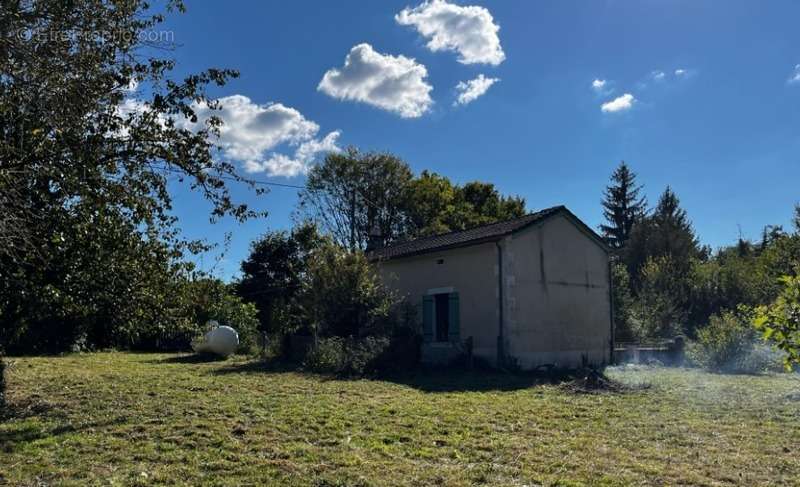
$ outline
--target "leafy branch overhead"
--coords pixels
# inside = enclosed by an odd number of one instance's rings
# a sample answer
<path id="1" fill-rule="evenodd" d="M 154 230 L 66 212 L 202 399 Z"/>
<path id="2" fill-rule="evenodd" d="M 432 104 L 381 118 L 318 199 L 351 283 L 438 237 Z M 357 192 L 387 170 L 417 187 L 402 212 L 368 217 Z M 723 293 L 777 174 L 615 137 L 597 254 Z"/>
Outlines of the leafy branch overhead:
<path id="1" fill-rule="evenodd" d="M 4 344 L 25 334 L 41 348 L 58 347 L 57 340 L 71 341 L 73 335 L 96 335 L 96 344 L 131 344 L 143 323 L 179 322 L 176 286 L 191 273 L 192 265 L 183 260 L 184 253 L 207 250 L 207 244 L 182 239 L 172 211 L 171 186 L 179 184 L 196 191 L 209 202 L 212 220 L 227 216 L 240 220 L 258 215 L 232 198 L 226 180 L 249 184 L 221 154 L 214 142 L 220 129 L 220 119 L 212 117 L 203 126 L 189 128 L 186 123 L 197 119 L 196 106 L 215 105 L 205 91 L 210 86 L 221 86 L 239 74 L 231 69 L 212 69 L 179 78 L 173 77 L 172 43 L 147 41 L 162 24 L 164 13 L 184 10 L 181 1 L 170 1 L 163 12 L 154 11 L 147 2 L 83 0 L 71 2 L 46 2 L 19 0 L 3 3 L 0 42 L 2 73 L 0 82 L 0 278 L 3 313 L 1 333 Z"/>

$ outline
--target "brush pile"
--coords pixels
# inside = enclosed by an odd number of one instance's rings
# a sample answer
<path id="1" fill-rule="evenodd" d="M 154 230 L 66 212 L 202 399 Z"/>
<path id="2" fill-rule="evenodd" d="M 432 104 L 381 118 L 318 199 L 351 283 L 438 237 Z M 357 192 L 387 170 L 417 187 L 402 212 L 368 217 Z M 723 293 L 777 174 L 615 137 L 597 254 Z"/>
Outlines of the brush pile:
<path id="1" fill-rule="evenodd" d="M 600 393 L 624 393 L 638 390 L 647 389 L 650 385 L 643 385 L 631 386 L 610 378 L 603 374 L 602 372 L 592 368 L 578 369 L 575 379 L 562 383 L 560 387 L 564 390 L 573 393 L 595 394 Z"/>

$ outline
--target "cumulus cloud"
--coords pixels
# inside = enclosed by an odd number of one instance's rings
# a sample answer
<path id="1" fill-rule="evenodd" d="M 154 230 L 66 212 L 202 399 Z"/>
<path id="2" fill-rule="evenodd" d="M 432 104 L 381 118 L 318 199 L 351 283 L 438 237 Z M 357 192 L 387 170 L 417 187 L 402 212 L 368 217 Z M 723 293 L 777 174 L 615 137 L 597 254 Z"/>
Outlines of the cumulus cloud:
<path id="1" fill-rule="evenodd" d="M 240 162 L 246 172 L 265 172 L 271 176 L 282 176 L 291 177 L 305 172 L 319 153 L 338 150 L 335 143 L 339 135 L 338 131 L 332 132 L 321 140 L 315 139 L 320 127 L 314 122 L 307 119 L 297 110 L 279 103 L 257 104 L 244 95 L 233 95 L 218 99 L 220 109 L 212 109 L 206 104 L 195 104 L 193 108 L 198 118 L 196 123 L 182 121 L 183 126 L 190 129 L 202 127 L 212 116 L 219 118 L 223 124 L 219 129 L 220 133 L 217 143 L 224 157 Z M 271 152 L 283 144 L 296 148 L 293 157 Z"/>
<path id="2" fill-rule="evenodd" d="M 688 74 L 687 70 L 686 70 L 682 68 L 679 68 L 674 71 L 674 74 L 679 77 L 684 76 Z"/>
<path id="3" fill-rule="evenodd" d="M 602 92 L 606 86 L 608 81 L 604 80 L 596 79 L 594 80 L 593 80 L 591 85 L 594 90 L 598 92 Z"/>
<path id="4" fill-rule="evenodd" d="M 359 101 L 400 115 L 405 118 L 419 117 L 428 111 L 433 102 L 429 94 L 433 88 L 427 81 L 427 68 L 413 59 L 401 55 L 397 56 L 382 54 L 376 51 L 366 42 L 353 47 L 346 57 L 342 68 L 332 68 L 325 73 L 317 89 L 337 99 Z"/>
<path id="5" fill-rule="evenodd" d="M 663 71 L 657 70 L 651 73 L 652 78 L 657 81 L 659 81 L 664 80 L 666 75 Z"/>
<path id="6" fill-rule="evenodd" d="M 252 173 L 265 172 L 270 175 L 278 175 L 290 177 L 306 173 L 318 155 L 341 150 L 336 144 L 340 131 L 333 131 L 320 140 L 312 139 L 299 144 L 292 157 L 281 153 L 274 153 L 263 161 L 249 160 L 243 164 L 245 172 Z"/>
<path id="7" fill-rule="evenodd" d="M 495 83 L 499 81 L 499 78 L 486 78 L 483 74 L 479 74 L 477 78 L 471 80 L 459 82 L 456 86 L 456 88 L 458 95 L 454 105 L 465 105 L 475 100 L 487 92 L 490 87 Z"/>
<path id="8" fill-rule="evenodd" d="M 789 79 L 788 78 L 788 82 L 792 84 L 796 83 L 800 83 L 800 64 L 796 64 L 798 65 L 795 65 L 792 73 Z"/>
<path id="9" fill-rule="evenodd" d="M 607 113 L 611 113 L 628 110 L 631 108 L 636 101 L 635 97 L 631 93 L 626 93 L 615 99 L 605 103 L 601 107 L 601 111 Z"/>
<path id="10" fill-rule="evenodd" d="M 396 22 L 401 25 L 415 27 L 419 34 L 428 39 L 427 47 L 432 51 L 453 51 L 459 54 L 458 61 L 464 64 L 481 63 L 495 65 L 502 63 L 505 57 L 498 35 L 499 28 L 488 9 L 478 6 L 461 6 L 449 3 L 444 0 L 432 0 L 423 3 L 414 8 L 405 8 L 395 16 Z"/>

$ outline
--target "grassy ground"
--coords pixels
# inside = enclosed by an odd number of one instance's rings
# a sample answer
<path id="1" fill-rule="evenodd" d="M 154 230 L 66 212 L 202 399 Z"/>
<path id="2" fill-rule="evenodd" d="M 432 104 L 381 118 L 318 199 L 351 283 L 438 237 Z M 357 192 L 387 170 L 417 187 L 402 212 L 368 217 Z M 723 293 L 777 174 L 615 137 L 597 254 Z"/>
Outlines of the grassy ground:
<path id="1" fill-rule="evenodd" d="M 570 393 L 556 386 L 536 384 L 528 378 L 481 374 L 435 374 L 398 381 L 343 381 L 291 372 L 269 371 L 238 357 L 224 362 L 198 362 L 186 356 L 142 354 L 104 353 L 50 358 L 15 358 L 9 372 L 10 398 L 14 405 L 13 417 L 0 424 L 0 485 L 124 485 L 137 484 L 234 485 L 524 485 L 639 484 L 738 485 L 777 484 L 800 485 L 800 380 L 796 374 L 764 377 L 722 376 L 675 369 L 613 370 L 610 374 L 622 380 L 652 383 L 651 389 L 632 393 L 590 395 Z"/>

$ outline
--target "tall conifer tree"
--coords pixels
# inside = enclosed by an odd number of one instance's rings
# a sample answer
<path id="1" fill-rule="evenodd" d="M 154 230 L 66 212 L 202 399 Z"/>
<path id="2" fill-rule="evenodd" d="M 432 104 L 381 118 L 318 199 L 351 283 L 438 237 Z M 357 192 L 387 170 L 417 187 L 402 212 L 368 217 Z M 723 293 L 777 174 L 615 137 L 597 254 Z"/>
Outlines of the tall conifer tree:
<path id="1" fill-rule="evenodd" d="M 604 216 L 608 224 L 601 224 L 600 229 L 602 234 L 609 246 L 615 249 L 622 249 L 630 237 L 633 226 L 636 221 L 643 217 L 646 211 L 646 201 L 644 197 L 640 196 L 641 186 L 636 183 L 636 175 L 623 160 L 612 175 L 610 185 L 606 187 L 602 203 Z"/>

